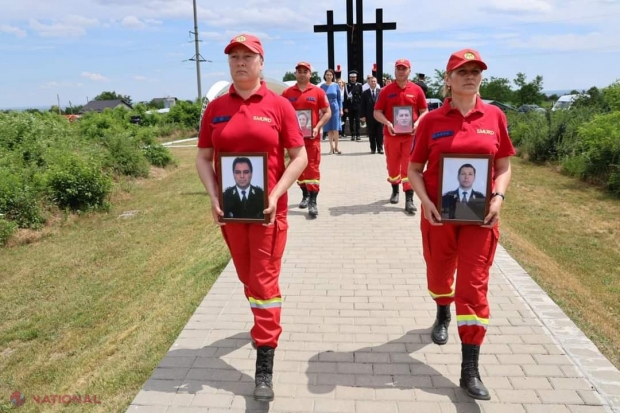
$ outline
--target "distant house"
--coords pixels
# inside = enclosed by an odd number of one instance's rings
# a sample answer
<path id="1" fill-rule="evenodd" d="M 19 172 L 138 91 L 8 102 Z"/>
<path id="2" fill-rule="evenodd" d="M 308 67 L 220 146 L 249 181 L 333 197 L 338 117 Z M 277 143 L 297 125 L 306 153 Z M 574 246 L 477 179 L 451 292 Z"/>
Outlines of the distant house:
<path id="1" fill-rule="evenodd" d="M 162 106 L 164 109 L 168 109 L 172 107 L 177 103 L 178 99 L 175 97 L 165 97 L 163 98 L 155 98 L 150 101 L 158 107 Z"/>
<path id="2" fill-rule="evenodd" d="M 128 110 L 132 110 L 132 106 L 120 98 L 116 100 L 94 100 L 89 102 L 81 109 L 80 114 L 93 111 L 96 112 L 101 112 L 107 109 L 114 109 L 118 107 L 121 107 Z"/>

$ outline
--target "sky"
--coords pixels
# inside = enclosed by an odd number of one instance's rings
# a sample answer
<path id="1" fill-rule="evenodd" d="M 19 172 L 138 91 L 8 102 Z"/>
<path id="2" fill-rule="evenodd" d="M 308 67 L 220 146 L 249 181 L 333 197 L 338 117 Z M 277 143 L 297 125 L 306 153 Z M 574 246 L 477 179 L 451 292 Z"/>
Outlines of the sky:
<path id="1" fill-rule="evenodd" d="M 62 107 L 83 104 L 105 90 L 131 96 L 133 102 L 168 96 L 194 100 L 198 94 L 195 62 L 188 60 L 195 57 L 193 7 L 193 0 L 0 0 L 0 108 L 46 107 L 60 102 Z M 384 32 L 384 71 L 392 72 L 395 59 L 408 58 L 412 63 L 412 72 L 432 75 L 436 69 L 444 69 L 451 52 L 468 47 L 479 50 L 489 67 L 484 76 L 513 79 L 519 71 L 532 80 L 537 74 L 543 77 L 544 90 L 588 89 L 592 86 L 605 87 L 620 77 L 620 0 L 481 0 L 459 1 L 364 0 L 364 21 L 373 24 L 377 7 L 383 8 L 384 22 L 396 22 L 397 30 Z M 265 48 L 265 76 L 281 79 L 285 72 L 294 70 L 297 61 L 309 61 L 321 75 L 327 67 L 327 35 L 314 32 L 313 25 L 326 23 L 326 10 L 333 10 L 335 24 L 346 23 L 346 0 L 319 0 L 303 2 L 295 0 L 196 0 L 200 54 L 206 61 L 201 63 L 202 95 L 217 81 L 230 79 L 224 47 L 236 34 L 249 33 L 259 36 Z M 364 36 L 365 75 L 369 73 L 375 58 L 375 32 L 366 32 Z M 335 34 L 336 62 L 346 72 L 346 34 Z"/>

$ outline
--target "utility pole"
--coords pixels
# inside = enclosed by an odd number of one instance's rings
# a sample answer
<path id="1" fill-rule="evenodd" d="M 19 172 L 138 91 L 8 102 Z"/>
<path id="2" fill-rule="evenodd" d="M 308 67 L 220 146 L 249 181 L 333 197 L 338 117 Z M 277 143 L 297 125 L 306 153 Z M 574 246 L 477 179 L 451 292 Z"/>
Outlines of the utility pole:
<path id="1" fill-rule="evenodd" d="M 57 94 L 58 111 L 58 114 L 61 115 L 61 111 L 60 104 L 59 94 Z"/>
<path id="2" fill-rule="evenodd" d="M 195 40 L 194 39 L 195 45 L 195 53 L 194 57 L 188 60 L 195 60 L 196 62 L 197 81 L 198 95 L 198 101 L 202 100 L 201 81 L 200 62 L 205 61 L 200 54 L 199 49 L 199 37 L 198 32 L 197 13 L 196 0 L 193 0 L 194 24 L 194 32 L 193 32 Z"/>

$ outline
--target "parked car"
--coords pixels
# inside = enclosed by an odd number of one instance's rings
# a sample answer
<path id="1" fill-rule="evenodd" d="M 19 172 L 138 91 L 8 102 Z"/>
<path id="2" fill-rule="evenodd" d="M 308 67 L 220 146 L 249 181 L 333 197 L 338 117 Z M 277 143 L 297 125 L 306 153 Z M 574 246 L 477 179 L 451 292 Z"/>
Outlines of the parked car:
<path id="1" fill-rule="evenodd" d="M 533 112 L 535 112 L 546 113 L 546 109 L 534 104 L 524 104 L 518 108 L 518 111 L 522 113 Z"/>
<path id="2" fill-rule="evenodd" d="M 568 95 L 564 95 L 558 98 L 558 99 L 551 109 L 553 111 L 562 110 L 566 110 L 570 109 L 576 99 L 580 97 L 590 97 L 586 94 L 570 94 Z"/>
<path id="3" fill-rule="evenodd" d="M 427 99 L 428 110 L 431 111 L 439 108 L 443 105 L 443 101 L 439 99 L 433 98 L 427 98 L 426 101 Z"/>

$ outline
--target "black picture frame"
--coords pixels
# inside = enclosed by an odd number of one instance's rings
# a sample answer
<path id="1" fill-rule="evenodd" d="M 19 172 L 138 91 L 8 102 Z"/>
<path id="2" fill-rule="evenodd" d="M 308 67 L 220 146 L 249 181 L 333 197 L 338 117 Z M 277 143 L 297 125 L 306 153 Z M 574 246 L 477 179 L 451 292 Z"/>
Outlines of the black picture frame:
<path id="1" fill-rule="evenodd" d="M 437 208 L 444 223 L 463 224 L 484 224 L 484 218 L 488 213 L 492 187 L 492 168 L 493 156 L 477 154 L 441 154 L 439 164 L 439 184 L 437 200 Z M 463 203 L 463 195 L 468 201 Z"/>
<path id="2" fill-rule="evenodd" d="M 217 165 L 219 165 L 218 176 L 220 206 L 225 215 L 219 221 L 226 223 L 265 223 L 269 222 L 269 217 L 264 215 L 263 210 L 268 206 L 268 160 L 267 153 L 244 152 L 242 153 L 219 153 Z M 244 177 L 249 169 L 250 178 Z M 239 178 L 235 178 L 237 168 L 239 172 Z M 247 178 L 247 189 L 240 189 L 246 184 Z M 247 190 L 247 194 L 242 194 L 243 190 Z M 242 200 L 245 195 L 246 201 Z"/>
<path id="3" fill-rule="evenodd" d="M 299 126 L 302 132 L 303 139 L 312 139 L 312 132 L 314 127 L 312 115 L 312 109 L 297 109 L 296 114 Z M 305 117 L 305 121 L 301 121 L 303 117 Z"/>
<path id="4" fill-rule="evenodd" d="M 399 105 L 401 106 L 393 106 L 393 122 L 394 132 L 397 134 L 413 134 L 413 106 L 409 105 L 405 106 Z M 408 116 L 400 117 L 401 114 L 408 114 Z M 404 123 L 401 121 L 407 119 L 409 120 Z"/>

